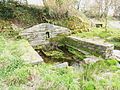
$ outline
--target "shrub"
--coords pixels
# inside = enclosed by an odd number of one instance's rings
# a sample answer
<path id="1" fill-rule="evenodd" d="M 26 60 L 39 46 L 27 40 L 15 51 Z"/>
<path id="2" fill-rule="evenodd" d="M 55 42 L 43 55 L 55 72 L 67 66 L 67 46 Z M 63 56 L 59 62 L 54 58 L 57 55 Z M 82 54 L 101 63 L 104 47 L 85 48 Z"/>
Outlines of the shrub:
<path id="1" fill-rule="evenodd" d="M 2 3 L 0 3 L 0 19 L 9 20 L 16 24 L 20 24 L 19 25 L 27 27 L 27 26 L 31 26 L 38 23 L 45 22 L 48 14 L 45 13 L 47 13 L 46 10 L 48 9 L 44 8 L 40 8 L 39 6 L 39 8 L 31 6 L 22 5 L 17 2 L 8 2 L 4 4 Z"/>
<path id="2" fill-rule="evenodd" d="M 14 8 L 13 10 L 14 7 L 9 4 L 4 4 L 0 3 L 0 18 L 5 19 L 13 19 L 14 17 Z"/>
<path id="3" fill-rule="evenodd" d="M 45 7 L 49 8 L 49 14 L 52 18 L 57 19 L 59 19 L 64 18 L 68 16 L 68 10 L 70 7 L 72 3 L 73 5 L 74 1 L 75 0 L 47 0 L 45 3 Z"/>
<path id="4" fill-rule="evenodd" d="M 73 33 L 77 33 L 85 31 L 89 31 L 89 24 L 84 22 L 78 17 L 72 16 L 74 17 L 70 17 L 68 20 L 68 26 L 67 27 L 71 29 L 72 31 L 73 29 Z"/>
<path id="5" fill-rule="evenodd" d="M 49 21 L 47 22 L 51 22 L 50 23 L 66 27 L 71 29 L 73 32 L 74 33 L 86 31 L 89 31 L 89 28 L 90 26 L 88 21 L 84 14 L 76 9 L 72 8 L 74 4 L 75 1 L 73 0 L 68 0 L 70 1 L 66 0 L 50 0 L 46 1 L 45 5 L 49 10 L 48 9 L 49 15 L 51 18 L 47 20 Z"/>

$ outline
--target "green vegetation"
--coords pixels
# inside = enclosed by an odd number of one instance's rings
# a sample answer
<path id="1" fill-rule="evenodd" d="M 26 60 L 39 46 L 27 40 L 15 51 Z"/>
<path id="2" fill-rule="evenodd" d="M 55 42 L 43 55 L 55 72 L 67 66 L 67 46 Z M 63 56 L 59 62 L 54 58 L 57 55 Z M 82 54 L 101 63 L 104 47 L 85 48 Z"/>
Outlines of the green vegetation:
<path id="1" fill-rule="evenodd" d="M 69 47 L 68 50 L 69 52 L 76 56 L 79 60 L 83 60 L 86 56 L 80 52 L 74 49 Z"/>
<path id="2" fill-rule="evenodd" d="M 21 56 L 23 52 L 20 51 L 18 47 L 19 43 L 18 42 L 20 41 L 13 42 L 13 41 L 8 39 L 7 37 L 7 39 L 1 36 L 0 37 L 0 54 L 1 52 L 0 59 L 0 80 L 4 81 L 8 84 L 14 84 L 12 83 L 16 84 L 19 83 L 23 83 L 27 80 L 24 78 L 27 78 L 27 73 L 28 75 L 27 71 L 25 74 L 24 71 L 26 69 L 22 69 L 24 66 L 23 60 L 19 57 Z M 23 73 L 26 75 L 19 75 Z"/>
<path id="3" fill-rule="evenodd" d="M 115 45 L 116 48 L 120 49 L 120 36 L 119 38 L 120 34 L 119 29 L 114 29 L 108 28 L 107 32 L 106 30 L 105 32 L 104 28 L 92 28 L 92 31 L 88 32 L 86 32 L 75 34 L 76 37 L 76 35 L 81 37 L 84 38 L 91 38 L 98 37 L 103 39 Z"/>
<path id="4" fill-rule="evenodd" d="M 64 53 L 59 51 L 57 51 L 53 50 L 55 51 L 50 51 L 44 52 L 47 57 L 51 57 L 55 59 L 61 59 L 59 58 L 64 59 Z"/>
<path id="5" fill-rule="evenodd" d="M 87 23 L 87 18 L 81 13 L 83 12 L 79 12 L 82 14 L 79 14 L 75 9 L 74 12 L 76 14 L 78 15 L 76 16 L 72 15 L 68 15 L 68 13 L 71 14 L 68 12 L 72 12 L 68 10 L 65 10 L 65 12 L 62 8 L 63 12 L 61 13 L 62 14 L 58 13 L 62 11 L 57 11 L 57 8 L 52 8 L 54 7 L 49 6 L 41 7 L 30 6 L 22 5 L 17 2 L 15 2 L 9 1 L 11 2 L 7 2 L 4 4 L 0 2 L 0 19 L 5 20 L 11 23 L 13 23 L 19 26 L 20 27 L 24 27 L 24 28 L 32 26 L 36 24 L 43 23 L 50 23 L 66 27 L 69 27 L 73 32 L 73 33 L 85 31 L 88 31 L 89 25 L 88 21 Z M 53 5 L 53 3 L 50 2 L 50 6 L 51 4 Z M 64 6 L 64 7 L 68 8 L 65 6 Z M 82 19 L 83 17 L 84 19 L 84 20 Z M 86 22 L 85 20 L 86 18 Z"/>
<path id="6" fill-rule="evenodd" d="M 27 27 L 34 25 L 38 23 L 41 23 L 46 21 L 45 17 L 47 17 L 45 13 L 46 11 L 46 9 L 44 8 L 40 9 L 42 8 L 32 7 L 30 5 L 30 7 L 23 5 L 20 4 L 16 2 L 9 2 L 5 4 L 0 3 L 0 17 L 1 19 L 10 21 L 18 25 L 24 27 L 22 26 Z"/>
<path id="7" fill-rule="evenodd" d="M 43 53 L 49 58 L 46 58 L 50 61 L 49 59 L 53 58 L 55 63 L 45 63 L 36 65 L 30 64 L 26 64 L 26 63 L 21 56 L 25 53 L 23 45 L 28 45 L 26 44 L 24 39 L 20 39 L 23 38 L 19 36 L 19 29 L 13 29 L 12 25 L 11 24 L 13 23 L 23 28 L 29 27 L 40 23 L 50 23 L 70 28 L 72 32 L 73 33 L 77 33 L 73 35 L 75 35 L 86 38 L 90 38 L 97 37 L 104 39 L 109 42 L 114 44 L 116 48 L 120 49 L 120 34 L 119 30 L 112 29 L 108 28 L 107 32 L 102 28 L 92 28 L 92 31 L 89 31 L 89 23 L 86 18 L 82 12 L 79 12 L 74 9 L 69 9 L 72 11 L 69 11 L 67 6 L 73 7 L 72 6 L 74 5 L 70 5 L 71 1 L 69 0 L 55 0 L 56 2 L 55 3 L 49 2 L 45 3 L 45 7 L 38 7 L 32 6 L 22 5 L 17 2 L 12 2 L 11 0 L 7 0 L 10 2 L 2 3 L 0 0 L 0 90 L 22 90 L 35 87 L 35 90 L 120 90 L 120 66 L 116 66 L 120 63 L 116 60 L 112 59 L 98 61 L 95 63 L 89 64 L 85 64 L 83 60 L 83 59 L 87 57 L 82 53 L 74 49 L 75 48 L 65 46 L 65 35 L 61 35 L 55 38 L 50 39 L 51 43 L 51 45 L 43 46 L 45 47 L 39 46 L 35 47 L 36 50 L 42 49 Z M 67 62 L 71 65 L 70 61 L 76 63 L 78 60 L 79 64 L 77 69 L 77 67 L 69 66 L 65 68 L 59 68 L 55 67 L 56 63 L 61 62 Z M 74 44 L 72 41 L 69 43 Z"/>
<path id="8" fill-rule="evenodd" d="M 55 90 L 59 89 L 66 90 L 64 89 L 75 90 L 105 90 L 109 87 L 110 90 L 114 89 L 115 90 L 119 90 L 119 78 L 120 72 L 118 67 L 116 65 L 118 62 L 115 60 L 103 60 L 93 64 L 85 65 L 84 64 L 82 65 L 83 69 L 83 71 L 79 72 L 74 69 L 76 68 L 71 67 L 58 69 L 58 68 L 53 67 L 53 65 L 49 64 L 44 64 L 36 66 L 37 65 L 33 66 L 29 64 L 25 64 L 23 60 L 19 57 L 21 56 L 23 52 L 19 50 L 18 46 L 20 45 L 21 41 L 21 40 L 14 41 L 7 38 L 4 38 L 2 35 L 0 38 L 0 54 L 1 52 L 0 59 L 0 88 L 3 89 L 4 89 L 5 85 L 11 90 L 17 89 L 18 90 L 22 90 L 23 86 L 22 87 L 23 83 L 25 85 L 33 79 L 33 77 L 39 77 L 41 82 L 37 81 L 41 84 L 38 86 L 38 90 L 44 89 Z M 79 56 L 78 53 L 74 52 L 74 54 L 77 54 L 79 58 Z M 32 72 L 36 72 L 38 74 L 36 74 Z M 71 51 L 73 52 L 73 50 L 69 50 Z"/>

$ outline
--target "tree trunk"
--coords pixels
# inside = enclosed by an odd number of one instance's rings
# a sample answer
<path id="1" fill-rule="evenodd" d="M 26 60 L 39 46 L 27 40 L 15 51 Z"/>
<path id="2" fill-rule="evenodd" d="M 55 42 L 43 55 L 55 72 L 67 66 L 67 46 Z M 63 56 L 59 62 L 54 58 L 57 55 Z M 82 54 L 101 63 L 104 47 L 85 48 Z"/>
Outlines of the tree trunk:
<path id="1" fill-rule="evenodd" d="M 28 7 L 28 0 L 25 0 L 25 3 Z"/>
<path id="2" fill-rule="evenodd" d="M 78 3 L 77 9 L 80 10 L 80 8 L 81 0 L 79 0 Z"/>

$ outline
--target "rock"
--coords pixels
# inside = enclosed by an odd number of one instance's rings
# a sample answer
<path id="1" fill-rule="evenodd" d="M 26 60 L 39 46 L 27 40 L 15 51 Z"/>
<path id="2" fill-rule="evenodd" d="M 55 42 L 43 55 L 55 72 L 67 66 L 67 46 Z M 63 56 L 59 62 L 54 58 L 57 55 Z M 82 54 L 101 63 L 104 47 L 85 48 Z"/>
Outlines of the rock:
<path id="1" fill-rule="evenodd" d="M 21 59 L 25 61 L 26 63 L 31 64 L 37 64 L 45 62 L 44 61 L 42 58 L 33 48 L 26 40 L 22 40 L 19 46 L 20 50 L 23 52 L 25 52 L 21 55 Z"/>
<path id="2" fill-rule="evenodd" d="M 68 67 L 68 62 L 63 62 L 65 63 L 56 64 L 55 67 L 58 68 L 64 68 Z"/>
<path id="3" fill-rule="evenodd" d="M 19 34 L 22 36 L 23 36 L 28 39 L 30 43 L 32 46 L 36 46 L 45 44 L 49 43 L 49 38 L 53 38 L 57 36 L 59 34 L 70 34 L 71 33 L 69 29 L 64 27 L 57 26 L 52 24 L 46 23 L 41 23 L 43 24 L 39 24 L 27 29 L 26 29 Z"/>
<path id="4" fill-rule="evenodd" d="M 74 70 L 78 72 L 79 70 L 79 72 L 83 72 L 84 70 L 83 66 L 79 63 L 74 63 L 73 62 L 72 67 L 74 67 Z"/>
<path id="5" fill-rule="evenodd" d="M 31 61 L 30 64 L 32 64 L 36 65 L 41 63 L 45 63 L 40 61 L 42 60 L 33 60 L 35 61 Z M 40 59 L 41 59 L 41 58 L 40 57 Z"/>
<path id="6" fill-rule="evenodd" d="M 116 59 L 116 60 L 120 61 L 120 50 L 113 50 L 113 54 L 112 58 Z"/>
<path id="7" fill-rule="evenodd" d="M 73 62 L 71 66 L 77 68 L 81 65 L 80 64 L 75 62 L 74 63 Z"/>
<path id="8" fill-rule="evenodd" d="M 120 64 L 118 62 L 117 67 L 118 68 L 120 68 Z"/>
<path id="9" fill-rule="evenodd" d="M 102 59 L 94 56 L 90 56 L 84 59 L 84 60 L 86 64 L 90 64 L 95 63 L 100 60 L 102 60 Z"/>

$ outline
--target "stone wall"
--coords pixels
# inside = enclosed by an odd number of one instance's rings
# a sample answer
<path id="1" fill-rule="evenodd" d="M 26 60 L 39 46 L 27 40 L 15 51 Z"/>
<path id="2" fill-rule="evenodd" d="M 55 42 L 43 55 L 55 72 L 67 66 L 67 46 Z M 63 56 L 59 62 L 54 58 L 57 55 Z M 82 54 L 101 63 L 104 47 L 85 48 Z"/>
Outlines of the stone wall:
<path id="1" fill-rule="evenodd" d="M 67 46 L 71 46 L 79 50 L 83 50 L 89 52 L 91 54 L 98 56 L 100 56 L 106 59 L 112 56 L 113 51 L 114 47 L 115 46 L 111 44 L 106 42 L 103 40 L 97 38 L 89 39 L 82 38 L 73 36 L 68 36 L 66 39 L 65 43 Z"/>
<path id="2" fill-rule="evenodd" d="M 67 28 L 62 27 L 47 23 L 41 23 L 43 24 L 39 24 L 27 29 L 26 29 L 20 33 L 20 35 L 25 37 L 27 40 L 28 38 L 28 40 L 32 46 L 35 46 L 45 44 L 49 42 L 49 38 L 51 38 L 55 37 L 59 34 L 70 34 L 71 33 L 69 29 Z"/>

